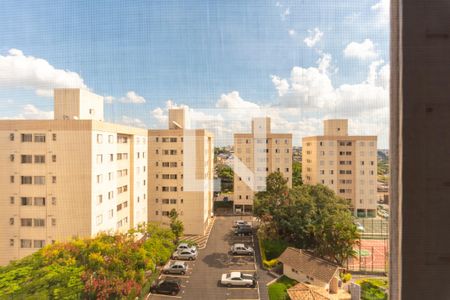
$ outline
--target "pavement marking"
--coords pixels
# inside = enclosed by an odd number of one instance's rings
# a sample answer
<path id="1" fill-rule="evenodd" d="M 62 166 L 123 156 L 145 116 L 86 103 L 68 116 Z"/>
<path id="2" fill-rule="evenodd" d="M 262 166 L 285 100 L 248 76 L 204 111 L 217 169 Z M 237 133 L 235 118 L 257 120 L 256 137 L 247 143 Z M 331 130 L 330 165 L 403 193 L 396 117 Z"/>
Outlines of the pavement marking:
<path id="1" fill-rule="evenodd" d="M 190 275 L 185 275 L 169 274 L 162 274 L 161 277 L 163 276 L 166 277 L 170 277 L 185 278 L 190 278 Z"/>
<path id="2" fill-rule="evenodd" d="M 149 293 L 146 299 L 148 299 L 149 296 L 153 295 L 157 297 L 161 297 L 176 298 L 180 299 L 183 297 L 179 296 L 175 296 L 160 294 L 155 294 Z"/>
<path id="3" fill-rule="evenodd" d="M 257 269 L 253 269 L 251 270 L 231 270 L 228 272 L 242 272 L 240 273 L 245 272 L 255 272 L 256 270 Z"/>
<path id="4" fill-rule="evenodd" d="M 232 290 L 254 290 L 258 288 L 256 287 L 227 287 L 227 289 Z"/>

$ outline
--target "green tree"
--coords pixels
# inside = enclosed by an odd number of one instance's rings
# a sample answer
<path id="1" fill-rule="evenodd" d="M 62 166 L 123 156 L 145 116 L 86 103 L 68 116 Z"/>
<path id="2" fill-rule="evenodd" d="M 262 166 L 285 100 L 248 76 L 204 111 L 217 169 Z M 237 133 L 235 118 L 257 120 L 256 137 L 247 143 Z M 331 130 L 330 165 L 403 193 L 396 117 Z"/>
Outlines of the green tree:
<path id="1" fill-rule="evenodd" d="M 151 223 L 126 233 L 111 235 L 102 233 L 94 238 L 74 239 L 68 242 L 49 245 L 29 256 L 0 268 L 0 299 L 133 299 L 140 294 L 142 287 L 146 281 L 145 272 L 149 270 L 154 271 L 156 266 L 165 264 L 175 248 L 174 240 L 175 236 L 170 230 Z"/>
<path id="2" fill-rule="evenodd" d="M 220 178 L 221 182 L 221 192 L 225 192 L 224 193 L 233 191 L 234 179 L 234 173 L 231 167 L 227 165 L 223 164 L 217 164 L 215 167 L 217 176 Z"/>
<path id="3" fill-rule="evenodd" d="M 178 212 L 174 209 L 172 209 L 169 214 L 170 222 L 170 227 L 176 238 L 177 243 L 179 239 L 183 234 L 184 230 L 184 226 L 182 222 L 179 218 L 179 216 Z"/>
<path id="4" fill-rule="evenodd" d="M 292 165 L 292 186 L 295 187 L 300 186 L 303 184 L 302 177 L 302 163 L 297 161 L 294 161 Z"/>
<path id="5" fill-rule="evenodd" d="M 254 215 L 261 219 L 269 215 L 269 216 L 274 214 L 276 209 L 282 204 L 285 204 L 289 199 L 288 197 L 289 189 L 287 186 L 287 179 L 284 178 L 280 172 L 275 172 L 268 175 L 266 179 L 266 191 L 261 191 L 255 194 L 254 209 Z"/>
<path id="6" fill-rule="evenodd" d="M 289 190 L 285 180 L 280 173 L 272 173 L 267 178 L 267 191 L 256 193 L 254 204 L 254 213 L 262 222 L 261 228 L 265 230 L 265 235 L 273 238 L 283 239 L 293 246 L 311 251 L 317 256 L 332 260 L 340 264 L 354 254 L 353 248 L 358 239 L 358 233 L 353 222 L 353 217 L 350 211 L 350 204 L 345 200 L 339 197 L 330 189 L 322 185 L 301 185 Z M 274 237 L 274 230 L 278 236 Z"/>

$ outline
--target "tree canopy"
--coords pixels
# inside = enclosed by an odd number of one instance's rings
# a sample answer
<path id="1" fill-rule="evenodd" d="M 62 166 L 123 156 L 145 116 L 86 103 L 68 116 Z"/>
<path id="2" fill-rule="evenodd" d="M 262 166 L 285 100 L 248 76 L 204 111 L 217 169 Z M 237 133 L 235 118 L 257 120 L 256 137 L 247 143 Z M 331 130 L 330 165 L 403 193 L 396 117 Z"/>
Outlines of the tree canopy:
<path id="1" fill-rule="evenodd" d="M 219 178 L 220 178 L 221 182 L 221 192 L 231 192 L 233 191 L 234 179 L 234 174 L 233 170 L 230 166 L 223 164 L 216 164 L 215 169 L 216 167 L 216 173 Z"/>
<path id="2" fill-rule="evenodd" d="M 292 186 L 295 187 L 299 186 L 303 184 L 302 177 L 302 163 L 297 161 L 294 161 L 292 165 Z"/>
<path id="3" fill-rule="evenodd" d="M 267 178 L 267 191 L 256 193 L 254 205 L 254 214 L 262 220 L 262 227 L 270 238 L 281 238 L 287 241 L 292 246 L 312 251 L 317 256 L 332 260 L 340 264 L 354 254 L 353 248 L 358 239 L 358 235 L 348 201 L 339 197 L 330 189 L 322 185 L 306 185 L 296 186 L 292 189 L 288 189 L 286 182 L 280 172 L 270 174 Z"/>
<path id="4" fill-rule="evenodd" d="M 171 230 L 162 228 L 155 224 L 148 224 L 124 234 L 109 235 L 105 233 L 100 234 L 94 238 L 81 239 L 77 238 L 67 242 L 49 245 L 29 256 L 0 268 L 0 299 L 113 299 L 133 299 L 139 295 L 146 280 L 146 272 L 155 270 L 156 266 L 164 264 L 169 258 L 175 247 L 174 241 L 175 237 Z"/>

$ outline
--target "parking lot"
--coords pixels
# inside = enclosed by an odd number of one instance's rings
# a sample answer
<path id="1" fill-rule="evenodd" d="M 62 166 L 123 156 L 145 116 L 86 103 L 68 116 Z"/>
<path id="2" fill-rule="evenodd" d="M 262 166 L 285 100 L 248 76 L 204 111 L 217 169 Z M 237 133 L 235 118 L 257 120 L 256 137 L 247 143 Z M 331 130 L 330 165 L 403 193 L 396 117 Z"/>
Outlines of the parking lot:
<path id="1" fill-rule="evenodd" d="M 175 275 L 168 275 L 172 277 L 179 277 L 182 281 L 182 289 L 177 296 L 158 295 L 150 294 L 146 299 L 166 299 L 170 298 L 187 299 L 261 299 L 260 294 L 260 284 L 265 285 L 259 279 L 255 287 L 227 287 L 220 284 L 221 274 L 237 271 L 249 274 L 255 274 L 259 271 L 257 267 L 255 256 L 241 255 L 232 255 L 229 248 L 235 243 L 243 243 L 248 246 L 252 247 L 256 250 L 257 246 L 253 236 L 235 236 L 232 230 L 232 226 L 235 220 L 242 219 L 249 221 L 251 217 L 217 217 L 216 222 L 209 238 L 206 248 L 199 251 L 197 260 L 189 263 L 189 272 L 183 276 Z"/>

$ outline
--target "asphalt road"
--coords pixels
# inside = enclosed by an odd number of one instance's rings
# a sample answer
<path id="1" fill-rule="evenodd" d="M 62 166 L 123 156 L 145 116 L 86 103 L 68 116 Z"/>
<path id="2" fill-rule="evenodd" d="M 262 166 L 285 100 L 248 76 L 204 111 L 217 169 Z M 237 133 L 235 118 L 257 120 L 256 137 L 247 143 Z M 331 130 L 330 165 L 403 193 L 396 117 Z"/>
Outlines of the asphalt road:
<path id="1" fill-rule="evenodd" d="M 259 263 L 259 253 L 257 245 L 257 241 L 254 236 L 246 237 L 237 237 L 233 235 L 232 226 L 235 220 L 242 219 L 250 221 L 252 217 L 219 216 L 216 220 L 215 224 L 211 232 L 206 248 L 199 251 L 199 255 L 196 261 L 189 263 L 190 271 L 184 276 L 179 276 L 182 280 L 182 290 L 177 296 L 155 295 L 149 295 L 148 299 L 167 299 L 172 298 L 177 299 L 210 300 L 221 299 L 227 300 L 237 299 L 242 300 L 249 299 L 268 299 L 266 285 L 273 277 L 269 276 L 266 271 L 261 270 Z M 256 287 L 252 288 L 245 288 L 227 287 L 221 286 L 220 282 L 221 274 L 234 271 L 240 271 L 246 273 L 258 273 L 258 283 Z M 242 242 L 247 245 L 252 246 L 256 251 L 256 257 L 250 256 L 232 256 L 229 252 L 231 245 L 238 242 Z"/>

